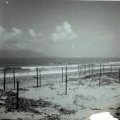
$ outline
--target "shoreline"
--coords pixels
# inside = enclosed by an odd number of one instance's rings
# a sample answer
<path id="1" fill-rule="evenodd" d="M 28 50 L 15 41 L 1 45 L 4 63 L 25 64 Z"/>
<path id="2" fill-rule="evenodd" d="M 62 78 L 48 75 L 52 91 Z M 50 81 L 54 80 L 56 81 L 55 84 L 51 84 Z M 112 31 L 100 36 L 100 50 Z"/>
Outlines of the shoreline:
<path id="1" fill-rule="evenodd" d="M 62 120 L 68 119 L 71 120 L 78 119 L 89 120 L 90 115 L 95 113 L 108 111 L 109 112 L 114 116 L 115 116 L 115 111 L 118 107 L 120 98 L 119 93 L 120 89 L 120 85 L 118 82 L 118 73 L 111 74 L 110 70 L 109 73 L 105 74 L 107 73 L 102 74 L 101 79 L 101 84 L 99 88 L 99 74 L 95 75 L 93 79 L 92 80 L 92 76 L 85 77 L 81 78 L 79 78 L 78 72 L 73 73 L 68 75 L 68 92 L 66 96 L 65 93 L 65 75 L 64 73 L 63 83 L 61 74 L 54 74 L 43 76 L 42 77 L 42 86 L 37 88 L 37 82 L 36 78 L 33 78 L 33 76 L 26 76 L 16 77 L 16 81 L 20 80 L 20 90 L 19 97 L 21 98 L 37 100 L 42 99 L 45 101 L 51 102 L 54 104 L 60 105 L 63 108 L 69 110 L 73 110 L 77 111 L 73 114 L 69 115 L 65 115 L 63 114 L 61 115 L 59 111 L 52 108 L 51 107 L 45 108 L 46 112 L 47 113 L 51 116 L 52 114 L 59 115 L 59 119 Z M 42 113 L 44 109 L 44 108 L 37 106 L 36 110 L 42 114 L 42 118 L 40 117 L 41 115 L 37 115 L 33 113 L 28 115 L 28 113 L 24 112 L 23 113 L 19 112 L 16 111 L 16 115 L 21 114 L 18 116 L 22 118 L 23 120 L 22 115 L 24 113 L 24 118 L 28 117 L 34 120 L 38 118 L 44 119 L 43 118 L 47 119 L 46 115 Z M 17 91 L 13 89 L 13 80 L 12 78 L 8 78 L 6 88 L 7 91 Z M 19 117 L 14 115 L 14 112 L 9 112 L 5 115 L 4 111 L 3 113 L 0 113 L 3 117 L 3 118 L 7 118 L 7 115 L 11 114 L 12 117 L 13 115 L 16 119 Z M 3 84 L 1 82 L 0 87 L 1 88 L 3 88 Z M 50 113 L 50 109 L 54 111 Z M 35 116 L 34 117 L 33 119 L 31 115 Z M 39 80 L 39 84 L 40 86 L 40 82 Z"/>

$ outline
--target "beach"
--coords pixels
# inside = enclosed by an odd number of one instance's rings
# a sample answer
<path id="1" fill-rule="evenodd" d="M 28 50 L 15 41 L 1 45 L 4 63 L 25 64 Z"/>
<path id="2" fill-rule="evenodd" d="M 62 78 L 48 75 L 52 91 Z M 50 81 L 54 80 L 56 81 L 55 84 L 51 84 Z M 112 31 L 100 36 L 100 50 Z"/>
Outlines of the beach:
<path id="1" fill-rule="evenodd" d="M 92 69 L 89 64 L 82 65 L 81 69 L 78 69 L 78 64 L 74 65 L 58 66 L 45 66 L 23 67 L 23 71 L 25 69 L 29 70 L 26 73 L 26 71 L 18 73 L 17 69 L 16 72 L 16 76 L 15 80 L 20 82 L 19 83 L 19 99 L 23 101 L 25 101 L 23 103 L 19 102 L 19 106 L 21 105 L 26 101 L 25 105 L 29 103 L 29 101 L 32 101 L 39 104 L 32 106 L 28 105 L 28 107 L 32 108 L 32 109 L 37 112 L 32 112 L 28 109 L 26 110 L 19 108 L 21 109 L 16 110 L 15 108 L 11 108 L 11 111 L 7 110 L 6 102 L 5 102 L 8 97 L 8 102 L 10 96 L 2 93 L 4 74 L 0 79 L 1 97 L 0 101 L 1 105 L 1 110 L 0 115 L 2 120 L 5 119 L 26 119 L 30 119 L 35 120 L 33 119 L 46 120 L 52 119 L 59 120 L 89 120 L 91 115 L 95 113 L 104 112 L 109 112 L 114 116 L 116 116 L 116 110 L 119 106 L 120 95 L 119 94 L 120 89 L 119 78 L 119 63 L 109 63 L 104 64 L 104 72 L 103 69 L 103 64 L 101 64 L 101 77 L 100 74 L 100 64 L 94 64 L 94 74 L 92 77 Z M 14 90 L 13 77 L 13 73 L 9 71 L 6 76 L 6 92 L 10 91 L 16 93 L 16 85 L 15 83 L 15 88 Z M 39 75 L 38 84 L 38 88 L 37 85 L 36 72 L 36 68 L 39 68 L 39 70 L 42 70 L 41 75 L 41 87 L 40 84 L 40 77 Z M 43 104 L 37 101 L 41 100 L 45 102 L 47 101 L 49 104 L 44 106 L 40 105 Z M 66 66 L 67 66 L 67 95 L 66 92 Z M 112 64 L 112 72 L 111 69 L 111 64 Z M 63 72 L 62 74 L 62 69 L 60 68 L 63 68 Z M 3 72 L 0 73 L 3 74 Z M 87 67 L 84 66 L 86 65 Z"/>

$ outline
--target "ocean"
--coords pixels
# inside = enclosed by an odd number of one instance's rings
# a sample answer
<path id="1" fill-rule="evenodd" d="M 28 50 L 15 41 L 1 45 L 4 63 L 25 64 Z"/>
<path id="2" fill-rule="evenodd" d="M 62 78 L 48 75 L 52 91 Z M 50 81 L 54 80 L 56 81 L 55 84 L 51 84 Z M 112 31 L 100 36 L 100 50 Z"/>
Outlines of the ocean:
<path id="1" fill-rule="evenodd" d="M 13 68 L 11 69 L 7 69 L 7 75 L 8 77 L 12 77 L 13 75 L 13 69 L 15 69 L 16 75 L 17 76 L 21 76 L 34 75 L 32 76 L 36 75 L 36 68 L 40 68 L 42 70 L 42 74 L 44 75 L 51 74 L 61 74 L 61 69 L 63 65 L 64 69 L 64 74 L 65 72 L 65 67 L 67 64 L 69 74 L 70 73 L 74 72 L 78 72 L 78 66 L 79 64 L 84 71 L 84 64 L 94 64 L 94 69 L 99 69 L 99 67 L 100 63 L 105 64 L 109 64 L 108 68 L 109 66 L 110 68 L 110 64 L 117 63 L 117 65 L 119 64 L 118 68 L 120 65 L 120 58 L 0 58 L 0 79 L 1 77 L 3 78 L 4 73 L 3 75 L 4 68 Z M 87 69 L 89 69 L 89 65 L 87 65 L 86 68 Z"/>
<path id="2" fill-rule="evenodd" d="M 36 66 L 45 65 L 49 66 L 48 65 L 50 66 L 54 65 L 73 64 L 84 64 L 97 63 L 101 63 L 116 62 L 120 62 L 120 58 L 0 58 L 0 67 L 13 66 Z"/>

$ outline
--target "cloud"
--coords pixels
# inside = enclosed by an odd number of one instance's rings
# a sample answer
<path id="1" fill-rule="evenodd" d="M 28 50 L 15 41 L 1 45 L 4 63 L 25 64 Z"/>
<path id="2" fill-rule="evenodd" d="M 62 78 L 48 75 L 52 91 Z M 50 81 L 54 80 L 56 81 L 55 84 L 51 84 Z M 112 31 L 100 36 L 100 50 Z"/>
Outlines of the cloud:
<path id="1" fill-rule="evenodd" d="M 36 33 L 33 29 L 29 29 L 28 32 L 30 36 L 31 38 L 32 36 L 31 40 L 35 42 L 41 41 L 42 37 L 41 39 L 42 35 L 42 33 L 40 32 Z"/>
<path id="2" fill-rule="evenodd" d="M 32 37 L 36 37 L 36 34 L 33 29 L 29 29 L 28 31 L 29 33 Z"/>
<path id="3" fill-rule="evenodd" d="M 0 28 L 0 46 L 2 46 L 3 38 L 4 33 L 5 31 L 5 27 L 4 29 L 1 25 Z"/>
<path id="4" fill-rule="evenodd" d="M 44 41 L 42 37 L 40 36 L 42 36 L 41 32 L 35 33 L 36 32 L 32 29 L 28 29 L 27 32 L 29 32 L 25 34 L 24 35 L 25 31 L 23 33 L 23 30 L 14 27 L 9 30 L 0 25 L 0 49 L 15 49 L 13 50 L 20 49 L 33 49 L 33 47 L 33 46 L 37 46 L 35 47 L 34 48 L 37 49 L 41 47 L 39 46 L 43 46 L 42 45 Z M 42 44 L 41 43 L 42 41 Z"/>
<path id="5" fill-rule="evenodd" d="M 72 29 L 70 24 L 69 23 L 65 21 L 63 24 L 64 33 L 65 32 L 69 34 L 70 33 L 71 34 L 72 33 Z"/>
<path id="6" fill-rule="evenodd" d="M 0 37 L 5 31 L 5 27 L 4 29 L 1 25 L 0 27 Z"/>
<path id="7" fill-rule="evenodd" d="M 52 34 L 51 38 L 54 42 L 61 41 L 68 41 L 73 40 L 78 38 L 78 36 L 72 29 L 71 25 L 66 21 L 65 20 L 61 26 L 56 26 L 56 31 Z"/>
<path id="8" fill-rule="evenodd" d="M 16 28 L 12 28 L 12 30 L 13 31 L 9 32 L 4 31 L 3 38 L 3 40 L 7 40 L 5 41 L 12 39 L 16 39 L 16 40 L 22 36 L 23 32 L 22 30 Z"/>
<path id="9" fill-rule="evenodd" d="M 4 27 L 0 26 L 0 48 L 2 48 L 6 49 L 4 48 L 9 49 L 14 48 L 18 48 L 23 45 L 21 45 L 21 40 L 20 40 L 23 34 L 23 31 L 19 29 L 15 28 L 12 28 L 11 31 L 7 31 Z"/>
<path id="10" fill-rule="evenodd" d="M 12 36 L 18 36 L 22 35 L 23 31 L 19 29 L 15 28 L 12 28 L 12 32 L 9 34 Z"/>
<path id="11" fill-rule="evenodd" d="M 16 28 L 12 28 L 11 32 L 7 32 L 6 29 L 1 26 L 0 27 L 0 38 L 3 38 L 0 40 L 8 40 L 13 38 L 16 37 L 18 38 L 22 36 L 21 35 L 23 34 L 23 31 L 21 30 Z"/>

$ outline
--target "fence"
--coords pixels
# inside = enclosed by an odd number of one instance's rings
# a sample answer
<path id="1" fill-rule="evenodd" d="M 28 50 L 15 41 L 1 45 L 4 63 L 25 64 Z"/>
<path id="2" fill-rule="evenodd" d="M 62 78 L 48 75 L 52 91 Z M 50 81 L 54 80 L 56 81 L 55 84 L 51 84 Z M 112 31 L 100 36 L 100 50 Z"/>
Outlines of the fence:
<path id="1" fill-rule="evenodd" d="M 61 82 L 61 83 L 65 82 L 65 95 L 67 95 L 68 80 L 71 78 L 78 78 L 78 80 L 82 79 L 91 78 L 93 81 L 94 79 L 94 77 L 97 76 L 99 77 L 98 85 L 100 88 L 101 84 L 101 76 L 108 73 L 113 77 L 119 78 L 118 79 L 120 83 L 120 66 L 118 63 L 117 65 L 113 64 L 107 64 L 109 65 L 101 64 L 84 64 L 86 65 L 82 65 L 68 66 L 70 65 L 64 66 L 50 67 L 45 69 L 39 68 L 35 68 L 34 71 L 34 75 L 30 75 L 32 76 L 32 80 L 33 82 L 36 78 L 35 85 L 37 87 L 42 87 L 43 83 L 43 79 L 44 80 L 50 77 L 51 79 L 53 78 L 49 76 L 57 77 L 56 78 L 58 77 Z M 19 94 L 20 86 L 20 82 L 22 87 L 23 85 L 20 78 L 20 81 L 17 76 L 16 78 L 17 71 L 14 69 L 13 68 L 11 74 L 13 75 L 10 78 L 14 79 L 12 81 L 13 89 L 16 90 L 16 109 L 19 109 Z M 3 90 L 6 91 L 6 85 L 10 83 L 7 83 L 8 79 L 7 74 L 7 69 L 4 69 L 3 72 Z M 42 74 L 46 72 L 44 71 L 49 71 L 49 75 L 48 73 L 46 78 L 46 74 Z M 50 74 L 52 69 L 54 70 L 54 74 Z M 56 69 L 60 71 L 59 72 L 55 72 Z M 114 75 L 117 74 L 117 77 Z"/>
<path id="2" fill-rule="evenodd" d="M 7 71 L 9 70 L 5 69 L 3 71 L 3 88 L 5 92 L 8 84 L 10 88 L 15 89 L 16 89 L 16 78 L 17 80 L 21 86 L 24 86 L 24 82 L 26 81 L 30 83 L 30 82 L 34 81 L 34 87 L 40 87 L 44 85 L 45 85 L 46 81 L 52 81 L 53 77 L 55 81 L 56 82 L 61 81 L 63 84 L 65 81 L 65 94 L 67 94 L 67 83 L 70 78 L 75 78 L 82 79 L 91 78 L 93 81 L 95 76 L 99 76 L 99 80 L 98 85 L 100 87 L 101 80 L 101 76 L 107 73 L 111 74 L 114 78 L 116 77 L 115 74 L 117 73 L 117 79 L 118 77 L 120 82 L 120 70 L 119 72 L 120 65 L 118 64 L 87 64 L 83 65 L 75 65 L 59 66 L 55 66 L 47 67 L 43 69 L 44 68 L 35 68 L 31 70 L 32 71 L 30 72 L 34 74 L 30 74 L 26 77 L 26 80 L 24 75 L 19 78 L 17 75 L 18 75 L 18 71 L 14 69 L 10 70 L 12 71 L 11 74 L 13 76 L 8 77 L 7 75 Z M 19 73 L 19 75 L 22 74 L 24 73 Z M 27 80 L 29 79 L 31 79 L 31 80 Z M 12 81 L 11 82 L 11 83 L 8 82 Z M 59 77 L 59 81 L 58 79 Z M 27 78 L 28 76 L 28 79 Z"/>

